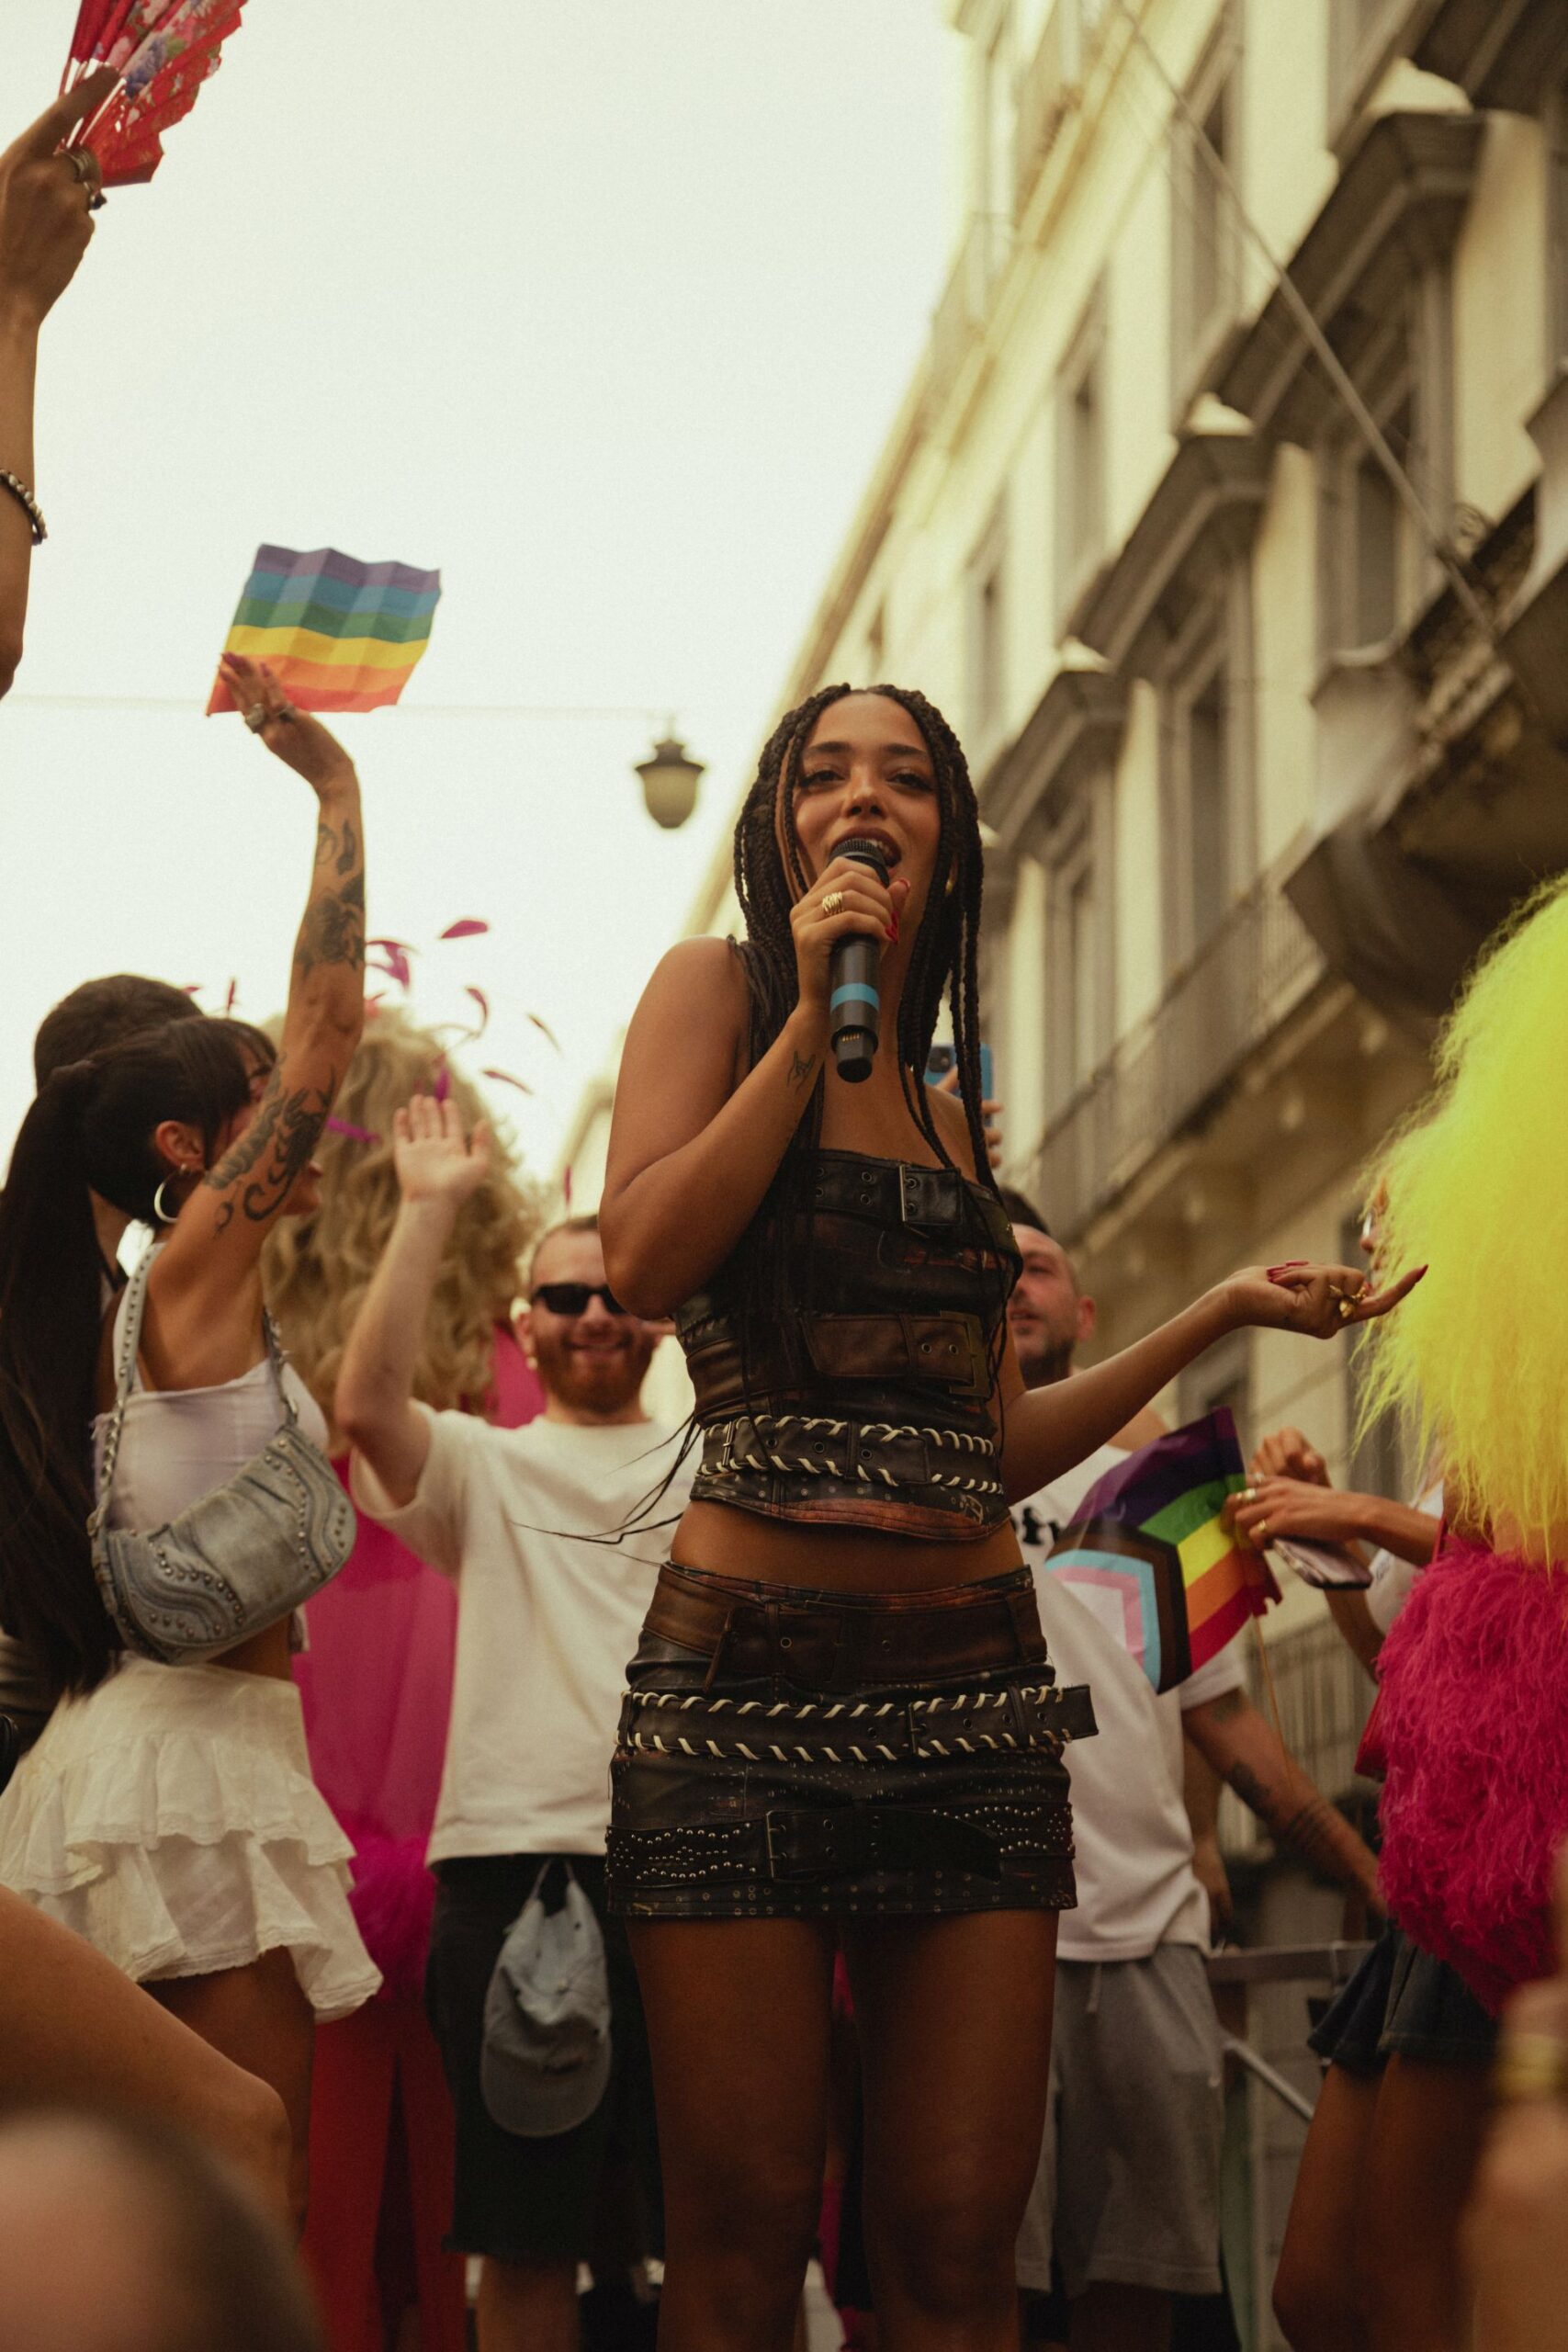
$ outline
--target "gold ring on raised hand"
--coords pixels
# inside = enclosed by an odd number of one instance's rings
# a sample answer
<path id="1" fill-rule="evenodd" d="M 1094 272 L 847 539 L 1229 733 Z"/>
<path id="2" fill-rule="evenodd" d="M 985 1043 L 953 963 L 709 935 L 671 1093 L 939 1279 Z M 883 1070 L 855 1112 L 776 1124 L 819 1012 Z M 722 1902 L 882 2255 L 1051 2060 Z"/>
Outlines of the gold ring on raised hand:
<path id="1" fill-rule="evenodd" d="M 836 889 L 826 893 L 821 902 L 823 916 L 830 918 L 840 912 L 845 903 L 844 892 Z"/>
<path id="2" fill-rule="evenodd" d="M 1505 2032 L 1500 2043 L 1494 2075 L 1494 2090 L 1498 2101 L 1513 2103 L 1562 2097 L 1568 2093 L 1568 2045 L 1554 2035 L 1534 2031 Z"/>

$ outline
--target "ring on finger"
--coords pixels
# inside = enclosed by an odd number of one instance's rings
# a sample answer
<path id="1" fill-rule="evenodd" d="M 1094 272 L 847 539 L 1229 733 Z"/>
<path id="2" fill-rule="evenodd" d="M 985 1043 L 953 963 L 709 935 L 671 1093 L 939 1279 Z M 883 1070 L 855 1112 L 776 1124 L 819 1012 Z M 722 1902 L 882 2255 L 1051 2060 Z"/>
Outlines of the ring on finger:
<path id="1" fill-rule="evenodd" d="M 1269 1541 L 1269 1522 L 1265 1517 L 1258 1521 L 1254 1534 L 1254 1543 L 1261 1547 L 1268 1544 Z"/>
<path id="2" fill-rule="evenodd" d="M 276 715 L 265 703 L 257 702 L 244 710 L 244 723 L 253 733 L 260 733 Z"/>
<path id="3" fill-rule="evenodd" d="M 840 890 L 836 889 L 826 893 L 821 902 L 822 914 L 826 917 L 831 918 L 841 911 L 845 903 L 844 893 Z"/>

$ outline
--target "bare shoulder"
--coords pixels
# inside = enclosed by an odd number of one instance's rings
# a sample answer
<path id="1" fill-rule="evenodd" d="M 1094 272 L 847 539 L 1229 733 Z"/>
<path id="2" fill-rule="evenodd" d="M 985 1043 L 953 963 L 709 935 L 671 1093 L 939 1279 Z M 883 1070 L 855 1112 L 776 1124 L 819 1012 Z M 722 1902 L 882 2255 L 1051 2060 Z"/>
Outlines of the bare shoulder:
<path id="1" fill-rule="evenodd" d="M 711 935 L 682 940 L 663 954 L 645 989 L 645 1001 L 690 1007 L 699 1004 L 712 1011 L 728 1008 L 742 1015 L 747 1006 L 746 980 L 739 957 L 730 942 Z"/>
<path id="2" fill-rule="evenodd" d="M 929 1084 L 924 1091 L 935 1125 L 956 1166 L 972 1178 L 976 1175 L 976 1160 L 964 1107 L 957 1096 Z"/>

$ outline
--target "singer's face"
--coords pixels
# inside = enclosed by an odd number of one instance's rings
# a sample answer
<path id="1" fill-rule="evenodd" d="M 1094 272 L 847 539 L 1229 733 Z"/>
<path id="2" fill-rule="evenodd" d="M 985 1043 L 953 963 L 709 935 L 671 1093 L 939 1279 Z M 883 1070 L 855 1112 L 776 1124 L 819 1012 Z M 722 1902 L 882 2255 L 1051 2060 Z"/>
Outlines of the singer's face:
<path id="1" fill-rule="evenodd" d="M 919 925 L 932 878 L 940 828 L 939 791 L 930 753 L 915 721 L 898 703 L 873 693 L 855 693 L 837 700 L 821 714 L 801 753 L 792 790 L 795 830 L 807 878 L 814 881 L 832 861 L 841 841 L 857 836 L 881 840 L 888 853 L 889 881 L 897 875 L 910 886 L 904 919 L 910 933 Z"/>

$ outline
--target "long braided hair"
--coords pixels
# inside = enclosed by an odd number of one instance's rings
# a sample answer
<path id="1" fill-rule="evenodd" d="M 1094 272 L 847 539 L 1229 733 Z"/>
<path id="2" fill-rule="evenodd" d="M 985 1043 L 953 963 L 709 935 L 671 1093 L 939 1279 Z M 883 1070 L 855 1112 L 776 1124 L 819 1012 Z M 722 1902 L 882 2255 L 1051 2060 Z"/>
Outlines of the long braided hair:
<path id="1" fill-rule="evenodd" d="M 841 684 L 823 688 L 784 716 L 768 740 L 735 828 L 735 883 L 747 937 L 734 945 L 750 991 L 749 1053 L 752 1067 L 778 1036 L 797 999 L 797 977 L 790 910 L 808 885 L 795 822 L 794 787 L 803 755 L 822 712 L 851 693 L 874 693 L 897 704 L 914 719 L 931 758 L 937 787 L 939 831 L 931 889 L 911 952 L 898 1011 L 897 1044 L 901 1088 L 911 1116 L 942 1165 L 956 1167 L 929 1101 L 923 1075 L 944 992 L 950 1004 L 959 1089 L 979 1182 L 995 1193 L 983 1125 L 977 947 L 983 893 L 983 862 L 976 797 L 962 746 L 942 712 L 919 692 L 889 684 L 859 689 Z M 768 1328 L 781 1337 L 795 1371 L 801 1370 L 793 1306 L 799 1306 L 801 1268 L 787 1242 L 784 1249 L 744 1252 L 739 1275 L 743 1327 Z M 759 1214 L 787 1238 L 807 1222 L 811 1162 L 820 1137 L 827 1070 L 822 1071 Z M 989 1254 L 989 1238 L 977 1206 L 965 1193 L 965 1209 L 982 1261 Z M 1002 1300 L 1011 1277 L 1003 1273 Z"/>

